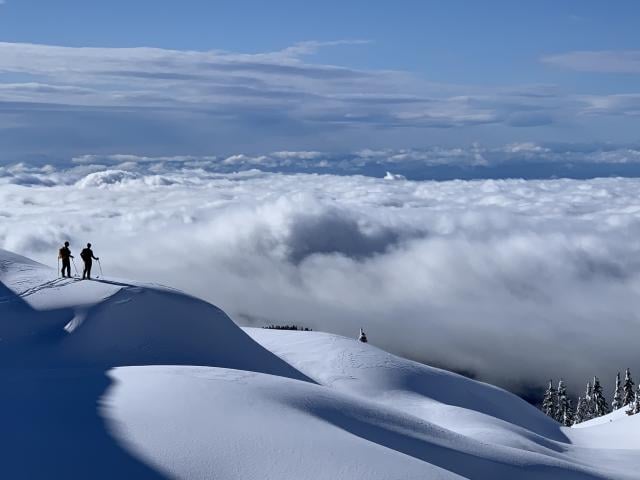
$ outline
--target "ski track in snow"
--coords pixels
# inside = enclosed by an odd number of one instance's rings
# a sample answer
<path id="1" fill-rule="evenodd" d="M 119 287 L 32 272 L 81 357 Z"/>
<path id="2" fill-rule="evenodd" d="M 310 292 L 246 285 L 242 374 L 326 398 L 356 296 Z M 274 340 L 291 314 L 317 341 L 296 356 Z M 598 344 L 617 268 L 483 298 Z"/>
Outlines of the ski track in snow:
<path id="1" fill-rule="evenodd" d="M 304 479 L 562 479 L 635 479 L 640 468 L 640 417 L 628 417 L 618 412 L 576 428 L 563 428 L 536 409 L 504 390 L 401 358 L 355 340 L 317 332 L 294 332 L 239 328 L 218 308 L 169 288 L 110 279 L 92 281 L 52 278 L 56 272 L 0 249 L 0 381 L 3 386 L 0 411 L 8 412 L 0 432 L 0 476 L 13 479 L 55 478 Z"/>
<path id="2" fill-rule="evenodd" d="M 28 288 L 25 290 L 17 293 L 17 295 L 23 298 L 36 293 L 44 289 L 50 288 L 54 288 L 58 286 L 63 286 L 74 281 L 71 279 L 62 278 L 59 278 Z"/>

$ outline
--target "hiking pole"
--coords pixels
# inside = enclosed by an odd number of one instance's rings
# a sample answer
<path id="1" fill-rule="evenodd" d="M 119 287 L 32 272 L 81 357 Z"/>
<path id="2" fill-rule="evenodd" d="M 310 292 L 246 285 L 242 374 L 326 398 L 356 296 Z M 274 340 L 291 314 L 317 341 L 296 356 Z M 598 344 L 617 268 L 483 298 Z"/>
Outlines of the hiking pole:
<path id="1" fill-rule="evenodd" d="M 97 261 L 99 266 L 100 272 L 100 277 L 103 277 L 103 273 L 101 265 L 99 258 Z"/>
<path id="2" fill-rule="evenodd" d="M 77 276 L 79 277 L 79 273 L 75 263 L 75 261 L 73 257 L 71 258 L 74 266 L 75 271 Z"/>
<path id="3" fill-rule="evenodd" d="M 60 262 L 60 258 L 58 255 L 58 275 L 61 276 Z"/>

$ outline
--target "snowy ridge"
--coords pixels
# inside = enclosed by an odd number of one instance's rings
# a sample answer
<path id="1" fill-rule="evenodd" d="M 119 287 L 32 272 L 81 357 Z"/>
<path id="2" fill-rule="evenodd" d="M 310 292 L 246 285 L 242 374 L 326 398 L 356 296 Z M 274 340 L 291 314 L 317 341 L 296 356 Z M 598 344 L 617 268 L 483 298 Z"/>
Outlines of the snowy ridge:
<path id="1" fill-rule="evenodd" d="M 430 419 L 428 411 L 446 406 L 453 406 L 522 427 L 530 431 L 560 440 L 566 438 L 561 433 L 557 423 L 518 397 L 499 388 L 443 370 L 427 366 L 398 357 L 372 346 L 334 335 L 317 332 L 279 332 L 271 330 L 246 328 L 247 332 L 258 342 L 319 383 L 333 388 L 392 405 L 404 402 L 403 409 L 410 409 L 413 414 Z M 309 357 L 315 358 L 325 355 L 325 362 L 308 362 Z M 438 412 L 435 416 L 439 416 L 444 412 Z"/>
<path id="2" fill-rule="evenodd" d="M 588 479 L 603 478 L 632 479 L 640 466 L 640 437 L 636 418 L 621 418 L 609 424 L 577 429 L 563 428 L 518 398 L 498 388 L 394 356 L 367 344 L 325 333 L 240 329 L 219 308 L 166 287 L 109 279 L 90 282 L 56 278 L 56 272 L 17 255 L 0 250 L 0 380 L 3 386 L 0 407 L 5 414 L 0 443 L 3 459 L 0 468 L 2 478 L 114 478 L 249 479 L 507 479 Z M 608 439 L 623 436 L 628 450 L 620 449 Z"/>
<path id="3" fill-rule="evenodd" d="M 305 379 L 298 372 L 250 339 L 219 309 L 205 302 L 169 289 L 111 280 L 83 281 L 76 279 L 51 279 L 51 270 L 32 262 L 18 263 L 15 256 L 7 257 L 3 254 L 0 296 L 10 315 L 2 324 L 1 335 L 5 343 L 0 355 L 3 366 L 29 366 L 103 368 L 119 366 L 161 364 L 222 366 Z"/>

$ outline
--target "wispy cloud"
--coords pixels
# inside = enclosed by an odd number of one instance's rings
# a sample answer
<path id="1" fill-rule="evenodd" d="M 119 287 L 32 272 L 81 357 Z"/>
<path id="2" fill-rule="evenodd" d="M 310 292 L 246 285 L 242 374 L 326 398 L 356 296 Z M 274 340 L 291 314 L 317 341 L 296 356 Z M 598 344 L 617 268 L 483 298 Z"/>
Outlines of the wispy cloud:
<path id="1" fill-rule="evenodd" d="M 0 43 L 0 72 L 25 75 L 32 79 L 28 83 L 4 85 L 0 92 L 4 101 L 22 101 L 45 102 L 76 106 L 178 108 L 224 114 L 241 114 L 248 106 L 256 110 L 265 109 L 303 121 L 344 124 L 373 124 L 395 126 L 449 126 L 496 122 L 496 115 L 466 98 L 444 96 L 433 89 L 425 91 L 418 80 L 402 72 L 360 70 L 338 66 L 309 63 L 300 59 L 324 47 L 365 43 L 361 41 L 338 41 L 334 42 L 304 42 L 277 52 L 257 54 L 239 54 L 216 51 L 203 52 L 134 48 L 117 49 L 60 47 L 37 45 Z"/>
<path id="2" fill-rule="evenodd" d="M 408 72 L 379 69 L 363 69 L 313 62 L 318 49 L 351 45 L 370 48 L 366 40 L 342 40 L 331 42 L 303 42 L 278 51 L 251 54 L 223 51 L 187 51 L 152 48 L 84 48 L 16 43 L 0 43 L 0 128 L 7 134 L 0 136 L 0 147 L 4 155 L 0 162 L 53 152 L 63 156 L 94 152 L 126 151 L 146 155 L 171 155 L 188 150 L 193 155 L 235 151 L 249 139 L 254 150 L 287 149 L 316 149 L 332 142 L 331 149 L 356 144 L 360 149 L 369 137 L 398 147 L 397 139 L 410 138 L 423 145 L 426 129 L 465 129 L 482 135 L 481 128 L 524 129 L 545 127 L 564 120 L 588 122 L 594 116 L 609 115 L 613 108 L 594 108 L 595 97 L 570 95 L 553 85 L 515 85 L 498 87 L 433 83 Z M 615 109 L 622 110 L 621 96 Z"/>
<path id="3" fill-rule="evenodd" d="M 615 95 L 596 95 L 584 96 L 578 97 L 587 104 L 583 114 L 604 115 L 640 116 L 640 94 L 619 94 Z"/>
<path id="4" fill-rule="evenodd" d="M 301 129 L 316 130 L 320 129 L 337 130 L 347 127 L 396 128 L 446 128 L 504 122 L 508 114 L 484 105 L 470 97 L 453 96 L 404 72 L 355 69 L 341 66 L 312 63 L 303 59 L 321 48 L 348 44 L 365 45 L 364 40 L 327 42 L 304 42 L 279 51 L 255 54 L 243 54 L 219 51 L 182 51 L 147 48 L 79 48 L 26 44 L 0 43 L 0 82 L 2 73 L 26 79 L 21 83 L 0 83 L 0 116 L 5 113 L 24 118 L 22 123 L 36 129 L 45 112 L 55 111 L 55 124 L 80 124 L 78 109 L 85 110 L 93 119 L 78 126 L 84 128 L 94 125 L 112 129 L 121 121 L 119 112 L 126 108 L 129 122 L 136 116 L 141 131 L 155 126 L 160 118 L 181 131 L 187 117 L 190 124 L 222 122 L 239 130 L 238 136 L 250 133 L 255 137 L 256 124 L 267 135 L 296 135 Z M 197 128 L 188 133 L 182 132 L 177 136 L 198 136 Z M 154 126 L 148 126 L 151 110 L 162 113 L 153 115 Z M 506 109 L 519 109 L 515 104 Z M 36 137 L 45 138 L 38 130 Z"/>
<path id="5" fill-rule="evenodd" d="M 19 74 L 31 79 L 23 85 L 13 83 L 4 87 L 5 100 L 17 99 L 25 100 L 28 90 L 34 93 L 33 100 L 74 105 L 111 106 L 181 106 L 196 109 L 213 108 L 250 101 L 259 105 L 269 105 L 317 118 L 340 118 L 345 122 L 365 122 L 378 116 L 398 124 L 458 124 L 496 121 L 500 113 L 494 111 L 501 98 L 509 99 L 508 109 L 527 108 L 527 91 L 533 94 L 540 89 L 521 87 L 519 92 L 494 92 L 492 99 L 485 90 L 480 96 L 471 89 L 462 87 L 452 96 L 451 87 L 427 83 L 405 72 L 378 70 L 365 70 L 306 62 L 301 58 L 324 47 L 367 43 L 366 41 L 304 42 L 276 52 L 255 54 L 242 54 L 218 51 L 182 51 L 147 48 L 79 48 L 26 44 L 0 43 L 0 73 Z M 306 99 L 305 106 L 298 103 L 302 96 Z M 43 93 L 49 93 L 49 98 L 41 98 Z"/>
<path id="6" fill-rule="evenodd" d="M 363 39 L 357 39 L 353 40 L 322 41 L 309 41 L 301 42 L 286 48 L 280 52 L 286 56 L 300 56 L 313 54 L 317 52 L 322 48 L 327 47 L 332 47 L 346 45 L 365 45 L 373 43 L 372 41 Z"/>

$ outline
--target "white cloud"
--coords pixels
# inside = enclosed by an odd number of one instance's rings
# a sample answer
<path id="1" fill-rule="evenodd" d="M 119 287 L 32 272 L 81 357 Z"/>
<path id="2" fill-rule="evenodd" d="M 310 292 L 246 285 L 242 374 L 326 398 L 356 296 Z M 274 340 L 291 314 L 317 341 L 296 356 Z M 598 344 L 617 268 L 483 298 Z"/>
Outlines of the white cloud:
<path id="1" fill-rule="evenodd" d="M 278 51 L 251 54 L 223 51 L 184 51 L 153 48 L 84 48 L 0 42 L 0 130 L 6 134 L 0 136 L 1 163 L 49 154 L 78 155 L 88 151 L 105 152 L 122 151 L 171 156 L 183 151 L 196 156 L 212 151 L 229 157 L 241 142 L 258 151 L 290 149 L 303 150 L 361 148 L 375 140 L 378 147 L 424 144 L 431 134 L 424 129 L 439 129 L 439 138 L 449 134 L 443 129 L 465 129 L 467 142 L 483 137 L 490 128 L 504 138 L 511 129 L 542 129 L 559 121 L 580 132 L 572 123 L 592 123 L 614 111 L 630 116 L 638 109 L 633 104 L 624 111 L 622 103 L 633 102 L 634 92 L 614 98 L 597 100 L 597 95 L 575 96 L 553 85 L 539 84 L 500 86 L 436 84 L 409 72 L 374 69 L 367 70 L 317 62 L 313 55 L 318 49 L 353 44 L 368 48 L 365 41 L 305 42 Z M 615 133 L 625 137 L 632 134 L 616 128 Z M 603 138 L 609 138 L 612 131 L 603 131 Z M 607 102 L 613 106 L 598 107 Z M 520 138 L 511 134 L 508 140 Z"/>
<path id="2" fill-rule="evenodd" d="M 422 149 L 366 149 L 350 153 L 307 151 L 282 151 L 252 155 L 239 153 L 225 157 L 207 156 L 163 156 L 155 157 L 117 154 L 113 155 L 81 155 L 72 159 L 72 164 L 103 164 L 116 165 L 131 161 L 138 168 L 151 164 L 161 165 L 164 170 L 180 169 L 186 166 L 197 166 L 214 171 L 229 172 L 234 170 L 255 168 L 272 169 L 292 168 L 301 171 L 341 171 L 366 173 L 369 167 L 381 167 L 424 168 L 440 166 L 474 167 L 484 167 L 528 163 L 544 163 L 561 165 L 594 163 L 600 164 L 640 163 L 640 147 L 620 145 L 549 144 L 545 145 L 532 142 L 519 142 L 492 147 L 476 144 L 466 147 L 448 147 L 434 146 Z"/>
<path id="3" fill-rule="evenodd" d="M 390 180 L 392 181 L 399 180 L 406 180 L 406 177 L 402 175 L 398 174 L 390 173 L 392 172 L 387 171 L 384 177 L 382 177 L 386 180 Z"/>
<path id="4" fill-rule="evenodd" d="M 295 103 L 303 97 L 313 100 L 315 96 L 327 100 L 324 95 L 361 91 L 356 85 L 357 80 L 362 86 L 380 83 L 379 88 L 387 89 L 391 81 L 399 79 L 390 72 L 369 72 L 329 65 L 322 65 L 304 62 L 299 58 L 322 47 L 354 42 L 306 42 L 280 51 L 260 54 L 242 54 L 219 51 L 181 51 L 150 48 L 79 48 L 9 43 L 0 43 L 0 72 L 33 76 L 34 81 L 23 84 L 4 85 L 3 90 L 20 98 L 20 91 L 27 93 L 49 93 L 51 102 L 63 102 L 74 105 L 120 106 L 124 105 L 155 106 L 183 105 L 194 109 L 249 100 L 257 104 L 278 104 Z M 60 95 L 61 91 L 77 94 L 75 97 Z M 100 93 L 88 100 L 84 97 L 90 93 Z M 171 87 L 171 95 L 166 94 L 167 87 Z M 344 103 L 335 99 L 334 104 Z"/>
<path id="5" fill-rule="evenodd" d="M 640 94 L 615 94 L 613 95 L 591 95 L 578 97 L 587 105 L 583 112 L 584 114 L 593 115 L 612 115 L 635 116 L 640 116 Z"/>
<path id="6" fill-rule="evenodd" d="M 221 51 L 182 51 L 153 48 L 81 48 L 15 43 L 0 43 L 0 73 L 17 74 L 28 80 L 21 83 L 0 83 L 0 100 L 85 107 L 119 108 L 124 107 L 153 108 L 179 108 L 191 111 L 238 115 L 249 110 L 255 115 L 261 107 L 270 112 L 280 110 L 297 119 L 332 124 L 371 124 L 391 126 L 451 127 L 505 122 L 524 126 L 528 121 L 512 121 L 512 114 L 538 114 L 537 121 L 550 121 L 553 96 L 547 94 L 549 86 L 526 86 L 508 90 L 432 84 L 405 72 L 382 70 L 362 70 L 307 61 L 304 57 L 324 47 L 367 43 L 362 41 L 338 41 L 333 42 L 304 42 L 276 52 L 245 54 Z"/>
<path id="7" fill-rule="evenodd" d="M 64 172 L 48 167 L 13 166 L 0 171 L 0 246 L 54 265 L 58 244 L 68 237 L 74 249 L 91 240 L 107 274 L 166 283 L 204 297 L 226 309 L 238 321 L 294 323 L 353 336 L 363 325 L 374 343 L 406 355 L 477 373 L 480 377 L 506 385 L 564 375 L 575 389 L 594 373 L 608 380 L 619 369 L 636 365 L 636 340 L 640 331 L 640 249 L 636 240 L 640 234 L 640 210 L 637 206 L 638 179 L 555 180 L 539 181 L 509 180 L 433 182 L 390 181 L 358 176 L 268 174 L 254 170 L 227 175 L 171 162 L 137 162 L 121 157 L 125 162 L 108 168 L 82 163 Z M 30 188 L 6 182 L 22 178 Z"/>
<path id="8" fill-rule="evenodd" d="M 248 54 L 219 51 L 182 51 L 153 48 L 82 48 L 0 42 L 0 132 L 1 163 L 41 155 L 79 155 L 87 151 L 119 151 L 152 153 L 170 156 L 180 152 L 200 155 L 215 148 L 216 153 L 227 152 L 248 141 L 256 150 L 281 149 L 311 150 L 329 144 L 331 149 L 375 134 L 379 141 L 396 136 L 398 129 L 413 131 L 424 128 L 457 128 L 493 124 L 526 125 L 527 121 L 514 122 L 512 117 L 521 109 L 530 111 L 533 98 L 514 93 L 485 92 L 478 98 L 478 88 L 435 85 L 405 72 L 382 70 L 365 70 L 314 62 L 311 56 L 317 49 L 363 41 L 306 42 L 275 52 Z M 549 99 L 536 97 L 535 111 L 551 108 Z M 552 121 L 551 115 L 537 120 Z"/>
<path id="9" fill-rule="evenodd" d="M 411 179 L 434 178 L 438 179 L 487 177 L 490 173 L 493 178 L 512 177 L 518 175 L 528 178 L 545 178 L 568 175 L 577 178 L 614 174 L 628 176 L 640 173 L 640 147 L 636 145 L 592 144 L 540 144 L 533 142 L 518 142 L 493 147 L 477 144 L 461 147 L 447 147 L 437 146 L 421 149 L 365 149 L 354 152 L 286 151 L 253 154 L 241 153 L 225 156 L 203 155 L 173 155 L 157 156 L 126 154 L 85 154 L 76 156 L 68 161 L 56 161 L 56 166 L 21 162 L 0 167 L 0 183 L 14 183 L 24 185 L 70 185 L 88 174 L 105 170 L 133 172 L 144 175 L 181 175 L 188 171 L 197 176 L 208 176 L 256 169 L 264 171 L 282 171 L 303 173 L 342 174 L 359 174 L 382 177 L 388 172 Z"/>

